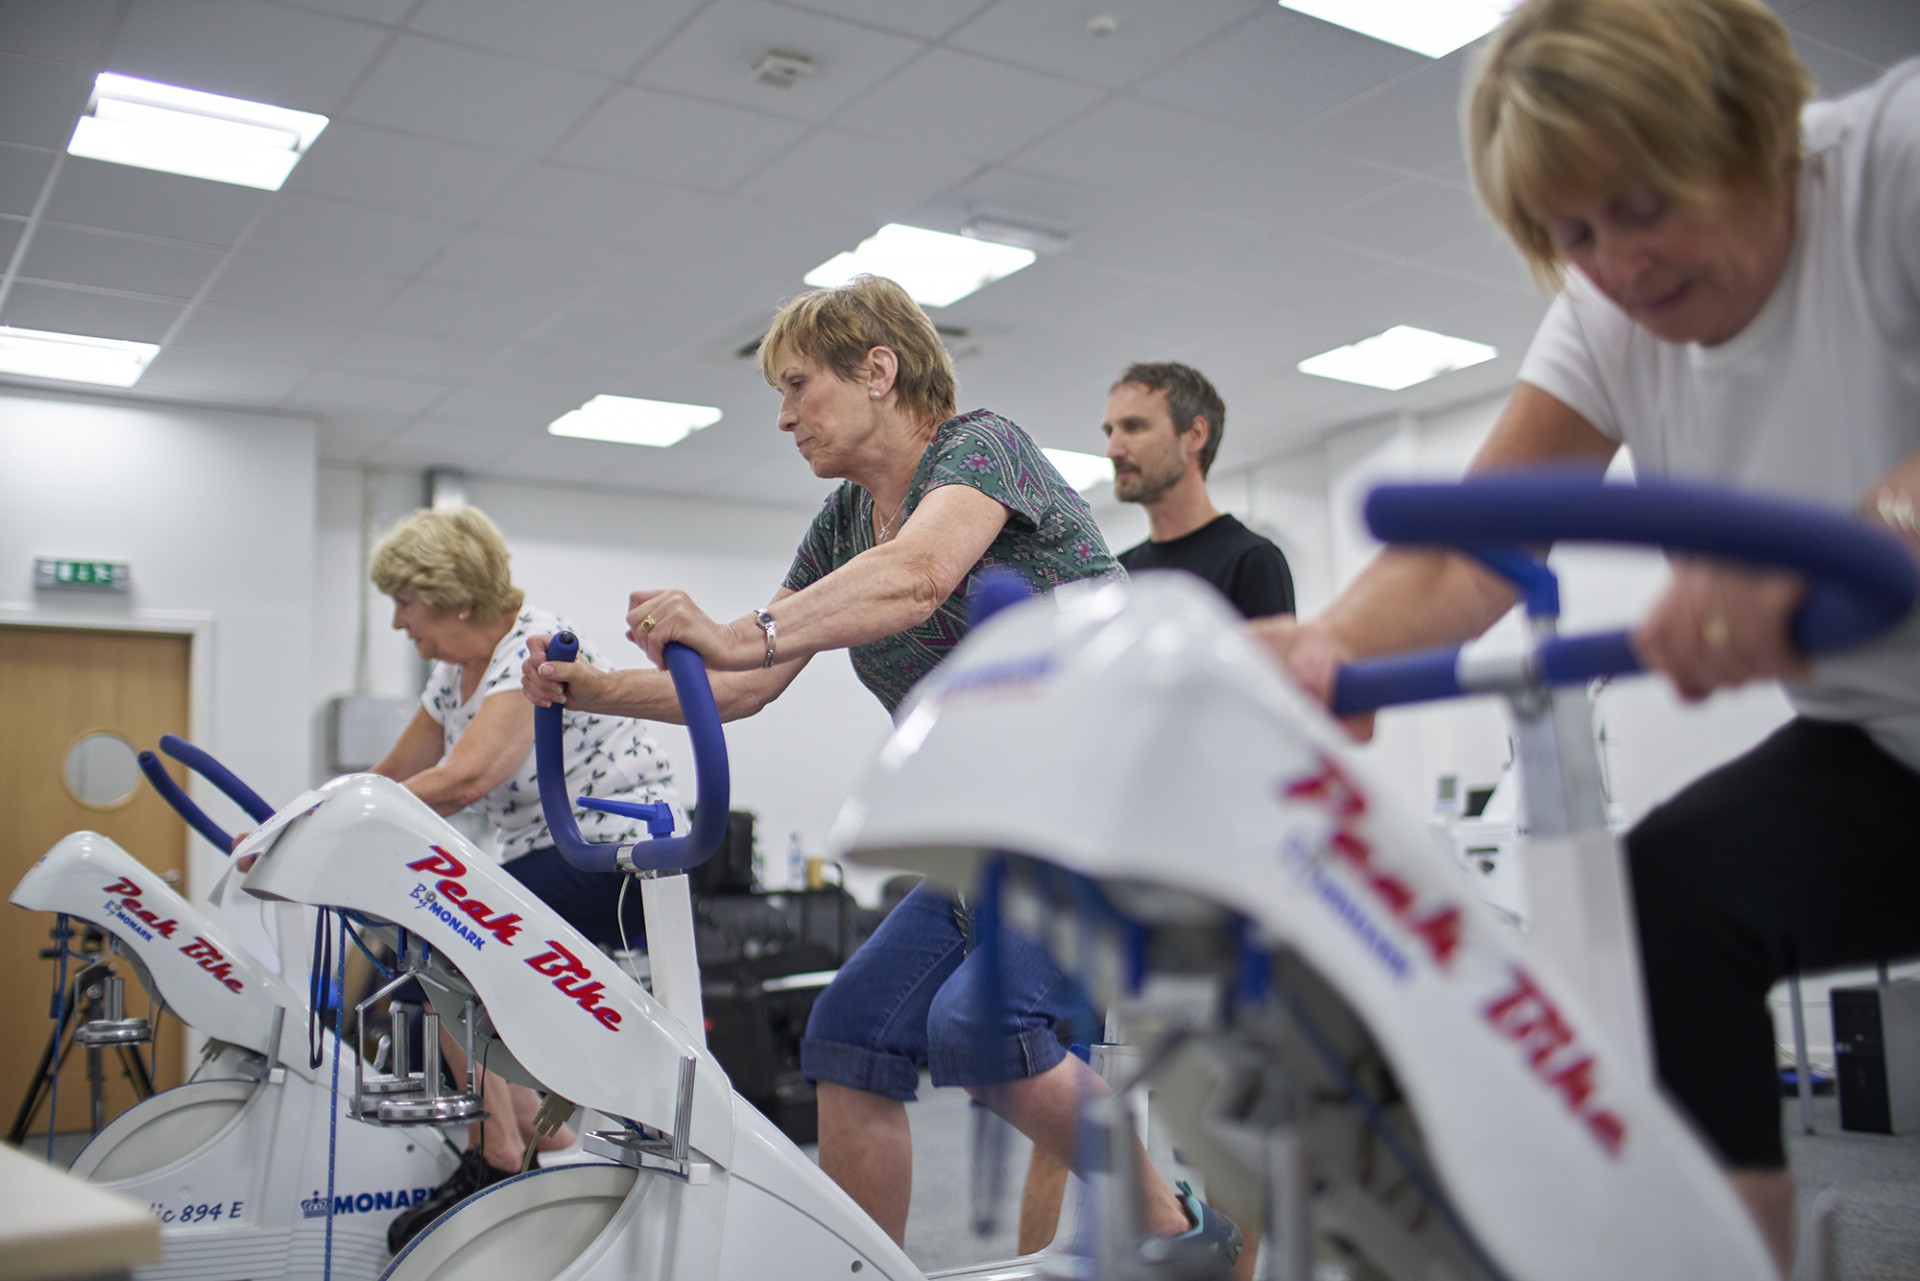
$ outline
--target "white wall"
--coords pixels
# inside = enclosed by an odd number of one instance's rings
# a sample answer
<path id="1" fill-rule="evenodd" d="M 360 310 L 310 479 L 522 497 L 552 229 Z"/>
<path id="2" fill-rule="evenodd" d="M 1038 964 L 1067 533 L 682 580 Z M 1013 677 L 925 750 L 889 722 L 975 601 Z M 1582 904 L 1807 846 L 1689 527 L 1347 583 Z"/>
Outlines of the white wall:
<path id="1" fill-rule="evenodd" d="M 779 587 L 814 509 L 768 507 L 632 496 L 585 488 L 488 480 L 470 482 L 466 499 L 496 520 L 512 548 L 514 577 L 532 602 L 563 615 L 619 667 L 645 667 L 646 657 L 624 639 L 627 592 L 642 588 L 683 588 L 713 616 L 728 620 L 766 602 Z M 844 652 L 818 655 L 781 699 L 755 717 L 728 725 L 735 808 L 757 813 L 756 833 L 775 880 L 784 875 L 787 835 L 797 831 L 808 850 L 819 851 L 840 804 L 875 753 L 890 724 L 877 699 L 856 681 Z M 424 477 L 419 473 L 372 472 L 328 465 L 319 474 L 313 613 L 316 621 L 312 698 L 317 736 L 320 710 L 332 695 L 357 691 L 354 656 L 364 608 L 368 659 L 363 694 L 417 697 L 420 674 L 410 644 L 390 627 L 390 603 L 366 584 L 361 529 L 370 524 L 373 541 L 424 500 Z M 686 736 L 679 726 L 659 725 L 652 732 L 684 772 L 691 764 Z M 855 892 L 870 894 L 877 876 L 854 869 Z M 682 774 L 682 789 L 691 798 L 691 774 Z"/>
<path id="2" fill-rule="evenodd" d="M 269 800 L 289 798 L 308 782 L 308 742 L 298 731 L 307 716 L 312 610 L 309 575 L 314 545 L 314 429 L 308 421 L 78 397 L 5 392 L 0 401 L 0 621 L 47 625 L 95 625 L 185 631 L 195 635 L 193 725 L 178 728 L 226 763 Z M 34 590 L 31 562 L 37 555 L 124 561 L 131 565 L 133 590 L 127 595 Z M 188 893 L 204 896 L 226 861 L 196 837 L 189 845 Z M 237 808 L 197 781 L 193 795 L 222 826 L 245 826 Z"/>

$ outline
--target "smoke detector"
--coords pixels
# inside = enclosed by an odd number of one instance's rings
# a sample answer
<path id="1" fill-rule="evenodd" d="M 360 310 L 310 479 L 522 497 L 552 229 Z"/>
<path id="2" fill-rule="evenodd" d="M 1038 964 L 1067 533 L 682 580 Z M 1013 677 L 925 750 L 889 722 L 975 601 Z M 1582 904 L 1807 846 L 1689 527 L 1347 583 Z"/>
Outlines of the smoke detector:
<path id="1" fill-rule="evenodd" d="M 755 82 L 785 89 L 791 88 L 794 83 L 812 74 L 814 68 L 811 59 L 806 55 L 770 50 L 752 67 L 752 77 Z"/>

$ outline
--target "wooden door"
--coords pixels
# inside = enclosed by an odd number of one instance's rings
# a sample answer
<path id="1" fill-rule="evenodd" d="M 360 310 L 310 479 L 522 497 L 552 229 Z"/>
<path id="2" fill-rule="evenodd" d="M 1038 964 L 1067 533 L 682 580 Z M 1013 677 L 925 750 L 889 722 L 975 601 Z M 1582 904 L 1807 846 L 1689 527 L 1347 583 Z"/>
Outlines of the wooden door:
<path id="1" fill-rule="evenodd" d="M 60 839 L 77 830 L 93 830 L 113 839 L 139 861 L 179 888 L 183 887 L 187 831 L 179 818 L 139 775 L 126 787 L 122 749 L 107 734 L 142 750 L 155 747 L 161 734 L 188 732 L 190 637 L 157 633 L 0 626 L 0 886 L 10 893 L 29 867 Z M 57 961 L 44 958 L 56 917 L 0 902 L 0 1009 L 0 1114 L 10 1124 L 30 1091 L 52 1028 L 52 991 L 58 976 Z M 59 1077 L 59 1131 L 89 1130 L 91 1109 L 86 1050 L 75 1045 Z M 142 1048 L 162 1089 L 181 1082 L 183 1032 L 177 1021 L 166 1017 L 156 1024 L 157 1041 Z M 110 1120 L 137 1099 L 116 1051 L 106 1050 L 104 1116 Z M 127 960 L 114 968 L 125 981 L 127 1017 L 151 1017 L 150 1002 Z M 44 1097 L 33 1118 L 30 1133 L 43 1134 L 48 1120 Z M 182 766 L 168 761 L 177 780 L 185 781 Z"/>

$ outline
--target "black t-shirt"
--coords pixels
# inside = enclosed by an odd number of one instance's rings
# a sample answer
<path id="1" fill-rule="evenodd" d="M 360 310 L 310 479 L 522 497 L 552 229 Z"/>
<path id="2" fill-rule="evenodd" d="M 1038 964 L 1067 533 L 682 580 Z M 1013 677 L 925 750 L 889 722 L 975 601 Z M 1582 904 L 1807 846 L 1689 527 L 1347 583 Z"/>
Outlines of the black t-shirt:
<path id="1" fill-rule="evenodd" d="M 1118 559 L 1130 574 L 1155 569 L 1180 569 L 1195 574 L 1218 589 L 1248 619 L 1295 611 L 1294 591 L 1289 567 L 1280 549 L 1267 538 L 1247 528 L 1230 514 L 1223 514 L 1189 534 L 1166 542 L 1145 541 L 1119 554 Z"/>

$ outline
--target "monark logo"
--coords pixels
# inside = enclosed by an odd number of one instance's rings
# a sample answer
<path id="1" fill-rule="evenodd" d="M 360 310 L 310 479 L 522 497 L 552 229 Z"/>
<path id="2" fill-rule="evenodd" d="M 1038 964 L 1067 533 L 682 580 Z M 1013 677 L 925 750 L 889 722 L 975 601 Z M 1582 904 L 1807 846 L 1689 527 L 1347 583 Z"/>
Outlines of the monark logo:
<path id="1" fill-rule="evenodd" d="M 402 1188 L 390 1191 L 350 1193 L 338 1193 L 333 1198 L 332 1209 L 333 1215 L 364 1214 L 398 1211 L 420 1203 L 432 1192 L 432 1188 L 415 1188 L 410 1190 Z M 328 1213 L 328 1200 L 317 1188 L 311 1196 L 301 1202 L 303 1218 L 325 1218 Z"/>

